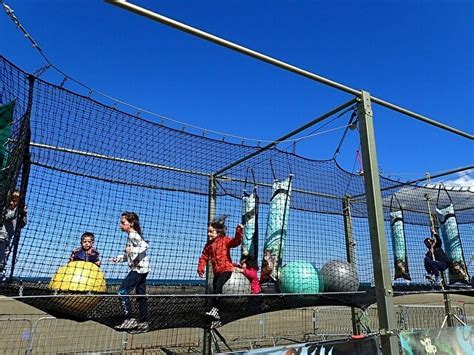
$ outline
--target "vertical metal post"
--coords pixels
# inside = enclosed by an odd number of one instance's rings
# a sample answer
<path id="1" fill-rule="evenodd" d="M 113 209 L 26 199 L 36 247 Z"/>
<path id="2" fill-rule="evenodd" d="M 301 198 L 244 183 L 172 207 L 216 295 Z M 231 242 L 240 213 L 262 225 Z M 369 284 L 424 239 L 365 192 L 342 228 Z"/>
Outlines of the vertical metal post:
<path id="1" fill-rule="evenodd" d="M 121 339 L 121 344 L 122 346 L 120 354 L 125 354 L 126 348 L 127 348 L 128 340 L 128 333 L 126 332 L 122 332 Z"/>
<path id="2" fill-rule="evenodd" d="M 215 216 L 216 206 L 216 192 L 217 188 L 215 175 L 211 175 L 209 178 L 208 197 L 208 222 L 210 223 Z M 212 337 L 210 329 L 204 329 L 203 340 L 203 354 L 212 354 Z M 208 294 L 211 292 L 212 287 L 211 283 L 212 269 L 210 266 L 210 261 L 206 268 L 206 278 L 205 293 Z M 207 239 L 207 232 L 206 237 Z"/>
<path id="3" fill-rule="evenodd" d="M 361 101 L 358 105 L 358 117 L 360 132 L 361 146 L 363 162 L 365 193 L 367 205 L 372 254 L 373 267 L 375 282 L 375 286 L 382 350 L 383 354 L 399 354 L 399 346 L 396 331 L 396 320 L 393 299 L 393 291 L 390 279 L 390 272 L 384 223 L 382 200 L 380 188 L 379 172 L 376 151 L 372 108 L 370 94 L 361 90 Z"/>
<path id="4" fill-rule="evenodd" d="M 453 314 L 451 302 L 449 295 L 447 293 L 443 293 L 444 304 L 445 310 L 445 318 L 449 327 L 453 327 L 454 325 Z"/>
<path id="5" fill-rule="evenodd" d="M 21 124 L 21 131 L 25 135 L 19 139 L 23 139 L 23 153 L 21 165 L 22 172 L 20 190 L 20 200 L 16 210 L 20 212 L 19 213 L 23 211 L 26 203 L 26 196 L 28 185 L 31 164 L 30 157 L 30 148 L 31 134 L 30 119 L 32 111 L 34 88 L 36 77 L 29 75 L 28 78 L 29 84 L 29 88 L 27 108 L 25 115 Z M 12 250 L 9 256 L 11 259 L 11 263 L 9 281 L 13 279 L 17 256 L 21 230 L 21 226 L 17 223 L 12 242 Z M 15 181 L 20 173 L 17 170 Z"/>
<path id="6" fill-rule="evenodd" d="M 355 267 L 356 267 L 355 248 L 355 243 L 353 237 L 352 225 L 352 221 L 350 209 L 350 196 L 344 196 L 342 203 L 345 236 L 347 261 Z M 358 316 L 358 312 L 355 307 L 351 307 L 351 314 L 352 326 L 353 334 L 360 334 L 360 329 L 357 322 Z"/>
<path id="7" fill-rule="evenodd" d="M 451 302 L 449 294 L 448 294 L 444 292 L 443 294 L 443 298 L 445 311 L 445 319 L 449 327 L 455 326 L 454 325 L 454 320 Z M 433 227 L 436 233 L 439 233 L 439 222 L 435 215 L 431 217 L 434 225 Z M 441 274 L 442 282 L 445 286 L 447 284 L 446 281 L 447 280 L 446 276 L 445 271 L 442 271 Z M 430 209 L 427 213 L 431 213 Z"/>
<path id="8" fill-rule="evenodd" d="M 356 266 L 355 247 L 355 243 L 353 238 L 352 219 L 350 208 L 350 196 L 344 196 L 343 201 L 343 210 L 344 226 L 346 242 L 346 249 L 347 261 L 355 266 Z"/>

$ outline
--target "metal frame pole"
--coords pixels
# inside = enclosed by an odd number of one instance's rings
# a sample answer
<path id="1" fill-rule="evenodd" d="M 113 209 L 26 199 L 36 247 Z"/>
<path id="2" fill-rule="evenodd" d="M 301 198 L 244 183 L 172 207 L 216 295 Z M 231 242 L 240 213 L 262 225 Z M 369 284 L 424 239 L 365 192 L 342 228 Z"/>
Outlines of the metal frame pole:
<path id="1" fill-rule="evenodd" d="M 210 223 L 215 216 L 216 208 L 216 193 L 217 189 L 216 178 L 213 174 L 209 178 L 208 204 L 208 222 Z M 203 354 L 212 354 L 212 335 L 210 329 L 206 328 L 203 332 L 203 349 L 202 347 Z M 211 284 L 211 277 L 212 269 L 210 266 L 210 261 L 206 268 L 206 278 L 205 293 L 208 294 L 210 293 L 212 285 Z M 207 233 L 206 236 L 207 239 Z"/>
<path id="2" fill-rule="evenodd" d="M 21 130 L 24 134 L 23 141 L 23 152 L 22 161 L 20 165 L 21 171 L 20 196 L 20 200 L 16 211 L 23 211 L 26 204 L 26 198 L 30 173 L 31 163 L 30 149 L 31 133 L 30 119 L 32 110 L 35 81 L 36 78 L 32 75 L 28 75 L 28 80 L 29 84 L 27 108 L 25 115 L 21 124 Z M 15 269 L 19 243 L 21 235 L 21 227 L 18 223 L 15 230 L 11 247 L 12 249 L 9 255 L 11 258 L 11 263 L 9 281 L 13 280 L 14 271 Z M 16 181 L 20 173 L 18 169 L 16 173 L 15 181 Z"/>
<path id="3" fill-rule="evenodd" d="M 454 320 L 451 301 L 449 294 L 447 292 L 443 292 L 443 300 L 444 304 L 445 314 L 444 320 L 441 329 L 446 322 L 447 322 L 448 326 L 450 327 L 454 326 Z M 438 218 L 437 219 L 435 215 L 433 219 L 433 227 L 437 234 L 438 233 L 440 228 Z M 442 287 L 443 291 L 447 283 L 446 282 L 447 278 L 446 277 L 445 271 L 441 271 L 441 277 L 443 286 Z M 427 210 L 429 211 L 427 212 L 431 214 L 431 210 Z M 431 215 L 430 218 L 432 218 Z"/>
<path id="4" fill-rule="evenodd" d="M 267 63 L 281 68 L 299 75 L 353 95 L 360 96 L 360 91 L 343 84 L 334 81 L 274 58 L 263 54 L 219 37 L 185 24 L 123 0 L 105 0 L 106 2 L 158 22 L 222 46 Z M 424 116 L 376 97 L 371 97 L 373 102 L 408 116 L 469 139 L 474 140 L 474 135 L 467 133 Z"/>
<path id="5" fill-rule="evenodd" d="M 358 95 L 361 93 L 357 90 L 302 69 L 245 47 L 219 37 L 191 26 L 154 12 L 142 7 L 123 0 L 105 0 L 106 2 L 158 22 L 198 37 L 249 56 L 254 58 L 285 69 L 300 75 L 354 95 Z"/>
<path id="6" fill-rule="evenodd" d="M 356 268 L 355 243 L 353 237 L 352 219 L 350 209 L 350 196 L 344 196 L 342 203 L 343 218 L 344 222 L 344 227 L 346 247 L 346 251 L 347 261 Z M 360 327 L 358 327 L 357 319 L 358 317 L 358 311 L 355 307 L 351 307 L 351 315 L 353 334 L 360 334 Z"/>
<path id="7" fill-rule="evenodd" d="M 375 281 L 375 286 L 382 350 L 383 354 L 399 354 L 399 346 L 397 336 L 397 328 L 393 298 L 393 291 L 390 279 L 390 271 L 384 222 L 382 199 L 380 188 L 379 170 L 377 160 L 371 101 L 369 92 L 361 91 L 362 102 L 358 104 L 358 115 L 364 174 L 364 181 L 366 196 L 372 253 L 372 257 Z"/>

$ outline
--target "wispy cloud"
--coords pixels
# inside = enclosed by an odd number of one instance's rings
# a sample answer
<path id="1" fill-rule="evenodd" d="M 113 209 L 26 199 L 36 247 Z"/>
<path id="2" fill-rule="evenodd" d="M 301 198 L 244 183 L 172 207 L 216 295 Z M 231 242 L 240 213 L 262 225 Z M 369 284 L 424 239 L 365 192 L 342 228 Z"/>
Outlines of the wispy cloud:
<path id="1" fill-rule="evenodd" d="M 474 169 L 472 169 L 456 174 L 457 175 L 454 179 L 444 181 L 444 185 L 447 186 L 459 187 L 474 188 Z"/>

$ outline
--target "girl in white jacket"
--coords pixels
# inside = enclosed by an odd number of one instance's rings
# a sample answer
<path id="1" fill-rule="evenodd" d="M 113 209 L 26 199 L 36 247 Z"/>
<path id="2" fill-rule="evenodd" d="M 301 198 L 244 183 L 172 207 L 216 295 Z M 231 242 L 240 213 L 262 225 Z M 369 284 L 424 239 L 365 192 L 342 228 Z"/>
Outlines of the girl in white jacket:
<path id="1" fill-rule="evenodd" d="M 119 228 L 128 235 L 127 242 L 124 253 L 110 260 L 115 263 L 123 262 L 127 261 L 130 268 L 130 272 L 123 281 L 118 293 L 123 296 L 121 300 L 126 318 L 123 323 L 115 327 L 117 330 L 129 330 L 148 331 L 147 315 L 148 311 L 148 305 L 146 296 L 146 278 L 150 270 L 149 259 L 146 253 L 148 246 L 147 242 L 143 239 L 138 215 L 133 212 L 125 212 L 121 215 Z M 138 321 L 132 317 L 132 310 L 130 300 L 128 296 L 134 288 L 137 295 L 137 300 L 139 308 L 139 314 Z"/>

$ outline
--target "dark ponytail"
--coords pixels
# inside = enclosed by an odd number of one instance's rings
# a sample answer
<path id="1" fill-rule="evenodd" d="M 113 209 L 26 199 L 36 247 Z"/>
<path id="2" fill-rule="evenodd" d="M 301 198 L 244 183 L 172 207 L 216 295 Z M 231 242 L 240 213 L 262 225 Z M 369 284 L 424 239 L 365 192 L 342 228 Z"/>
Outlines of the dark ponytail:
<path id="1" fill-rule="evenodd" d="M 142 232 L 139 221 L 139 219 L 138 215 L 134 212 L 123 212 L 121 216 L 125 218 L 128 222 L 132 224 L 133 229 L 142 237 L 143 237 Z"/>

